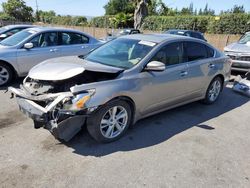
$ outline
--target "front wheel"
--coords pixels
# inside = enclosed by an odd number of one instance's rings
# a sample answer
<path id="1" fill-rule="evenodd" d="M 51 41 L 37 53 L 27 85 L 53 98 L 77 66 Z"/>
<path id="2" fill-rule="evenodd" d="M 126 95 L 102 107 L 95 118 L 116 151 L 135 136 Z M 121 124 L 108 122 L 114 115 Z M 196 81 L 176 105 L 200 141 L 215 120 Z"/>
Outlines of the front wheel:
<path id="1" fill-rule="evenodd" d="M 220 77 L 217 77 L 213 79 L 208 88 L 206 94 L 205 99 L 202 101 L 206 104 L 211 104 L 215 102 L 219 97 L 222 90 L 222 81 Z"/>
<path id="2" fill-rule="evenodd" d="M 13 76 L 13 72 L 9 66 L 4 63 L 0 62 L 0 86 L 4 86 L 8 84 L 12 81 Z"/>
<path id="3" fill-rule="evenodd" d="M 115 100 L 110 102 L 105 105 L 94 114 L 87 120 L 87 129 L 89 133 L 93 138 L 99 142 L 103 142 L 105 143 L 114 141 L 122 137 L 128 128 L 131 121 L 131 114 L 132 114 L 130 105 L 126 102 L 121 100 Z"/>

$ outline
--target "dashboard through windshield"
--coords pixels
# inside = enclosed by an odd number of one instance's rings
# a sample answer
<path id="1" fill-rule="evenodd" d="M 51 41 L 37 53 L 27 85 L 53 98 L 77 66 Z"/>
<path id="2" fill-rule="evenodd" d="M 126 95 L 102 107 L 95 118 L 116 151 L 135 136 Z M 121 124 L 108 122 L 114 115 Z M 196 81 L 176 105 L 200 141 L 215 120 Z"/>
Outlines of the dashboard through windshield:
<path id="1" fill-rule="evenodd" d="M 120 38 L 115 40 L 114 40 L 102 46 L 95 50 L 86 57 L 86 61 L 87 60 L 110 66 L 126 69 L 130 69 L 131 68 L 137 64 L 151 51 L 156 44 L 157 43 L 146 41 L 141 40 L 129 39 Z"/>

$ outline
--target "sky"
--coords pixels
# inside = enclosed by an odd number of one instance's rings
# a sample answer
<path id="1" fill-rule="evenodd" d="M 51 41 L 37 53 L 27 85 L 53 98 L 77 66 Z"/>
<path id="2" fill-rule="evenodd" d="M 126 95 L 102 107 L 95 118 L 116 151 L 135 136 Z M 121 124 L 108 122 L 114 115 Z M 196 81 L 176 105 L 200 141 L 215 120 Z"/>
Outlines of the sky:
<path id="1" fill-rule="evenodd" d="M 95 16 L 100 16 L 105 14 L 103 7 L 108 1 L 109 0 L 37 0 L 39 7 L 39 9 L 44 10 L 54 10 L 57 14 L 66 15 L 74 15 Z M 206 3 L 208 3 L 209 8 L 215 9 L 214 10 L 218 13 L 222 10 L 226 10 L 230 9 L 235 5 L 244 5 L 246 11 L 250 12 L 250 0 L 163 0 L 169 7 L 176 8 L 180 9 L 184 7 L 188 7 L 191 2 L 193 2 L 194 6 L 194 8 L 200 9 L 205 7 Z M 30 6 L 35 10 L 36 8 L 36 0 L 25 0 L 26 4 Z M 0 0 L 0 3 L 5 2 L 7 1 L 5 0 Z"/>

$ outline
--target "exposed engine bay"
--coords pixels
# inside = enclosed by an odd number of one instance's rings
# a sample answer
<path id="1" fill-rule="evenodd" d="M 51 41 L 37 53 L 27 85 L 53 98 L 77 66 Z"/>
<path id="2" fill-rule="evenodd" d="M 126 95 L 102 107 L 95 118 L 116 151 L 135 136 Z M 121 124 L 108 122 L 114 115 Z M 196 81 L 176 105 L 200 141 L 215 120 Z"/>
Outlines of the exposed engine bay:
<path id="1" fill-rule="evenodd" d="M 35 95 L 39 95 L 47 93 L 53 93 L 69 91 L 71 87 L 76 86 L 74 85 L 79 85 L 97 82 L 115 79 L 120 73 L 109 73 L 99 72 L 89 71 L 85 71 L 79 75 L 75 76 L 75 77 L 64 80 L 54 81 L 41 80 L 37 80 L 27 77 L 24 81 L 23 86 L 30 94 Z"/>
<path id="2" fill-rule="evenodd" d="M 35 74 L 32 76 L 28 75 L 24 80 L 22 85 L 20 85 L 20 89 L 9 87 L 9 91 L 16 96 L 20 110 L 29 117 L 33 119 L 35 128 L 39 128 L 43 127 L 48 130 L 58 139 L 68 141 L 78 132 L 79 132 L 84 124 L 87 117 L 99 107 L 97 106 L 88 107 L 88 102 L 95 93 L 95 88 L 89 89 L 84 89 L 81 91 L 76 93 L 72 92 L 72 88 L 79 86 L 83 86 L 86 84 L 94 83 L 116 79 L 122 71 L 120 70 L 109 72 L 102 71 L 98 69 L 95 71 L 85 69 L 81 73 L 66 79 L 44 80 L 32 78 Z"/>

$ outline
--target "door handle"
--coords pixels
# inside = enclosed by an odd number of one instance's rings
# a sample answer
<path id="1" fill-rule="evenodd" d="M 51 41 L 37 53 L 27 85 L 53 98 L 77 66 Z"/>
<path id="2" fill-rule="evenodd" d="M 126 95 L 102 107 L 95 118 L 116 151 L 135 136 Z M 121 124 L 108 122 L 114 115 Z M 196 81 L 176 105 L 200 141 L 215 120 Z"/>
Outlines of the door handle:
<path id="1" fill-rule="evenodd" d="M 210 68 L 215 68 L 215 64 L 212 64 L 212 63 L 207 66 Z"/>
<path id="2" fill-rule="evenodd" d="M 84 49 L 88 48 L 88 46 L 82 46 L 82 49 Z"/>
<path id="3" fill-rule="evenodd" d="M 186 71 L 181 71 L 180 76 L 183 77 L 189 74 L 188 73 L 187 71 Z"/>
<path id="4" fill-rule="evenodd" d="M 50 49 L 50 52 L 57 52 L 59 50 L 57 49 Z"/>

